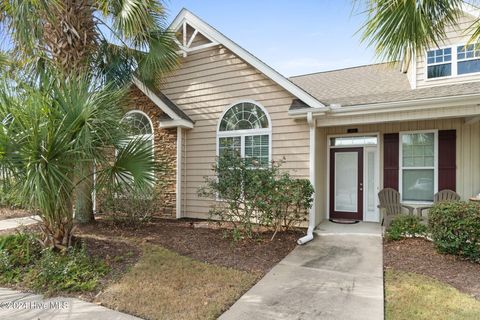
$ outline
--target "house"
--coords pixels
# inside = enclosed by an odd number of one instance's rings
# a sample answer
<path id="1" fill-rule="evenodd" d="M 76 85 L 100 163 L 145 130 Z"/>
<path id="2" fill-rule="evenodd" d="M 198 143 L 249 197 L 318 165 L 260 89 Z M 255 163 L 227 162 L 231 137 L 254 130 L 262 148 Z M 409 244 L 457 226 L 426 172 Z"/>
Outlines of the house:
<path id="1" fill-rule="evenodd" d="M 287 159 L 284 168 L 295 176 L 310 179 L 316 191 L 314 204 L 309 217 L 310 230 L 326 218 L 343 218 L 378 222 L 377 194 L 384 186 L 399 190 L 403 202 L 420 205 L 433 201 L 433 194 L 442 189 L 456 190 L 464 200 L 480 192 L 480 51 L 473 45 L 466 45 L 469 37 L 464 31 L 479 14 L 467 9 L 456 26 L 447 30 L 447 37 L 441 47 L 418 53 L 401 64 L 376 64 L 286 78 L 192 13 L 184 8 L 172 22 L 171 29 L 177 32 L 183 65 L 157 88 L 148 87 L 137 81 L 132 93 L 133 101 L 129 115 L 150 135 L 155 147 L 155 155 L 166 159 L 171 170 L 166 175 L 167 185 L 163 187 L 166 196 L 162 215 L 174 217 L 206 218 L 212 200 L 198 198 L 197 191 L 206 176 L 212 174 L 211 167 L 220 151 L 230 143 L 246 157 L 255 157 L 261 161 Z"/>

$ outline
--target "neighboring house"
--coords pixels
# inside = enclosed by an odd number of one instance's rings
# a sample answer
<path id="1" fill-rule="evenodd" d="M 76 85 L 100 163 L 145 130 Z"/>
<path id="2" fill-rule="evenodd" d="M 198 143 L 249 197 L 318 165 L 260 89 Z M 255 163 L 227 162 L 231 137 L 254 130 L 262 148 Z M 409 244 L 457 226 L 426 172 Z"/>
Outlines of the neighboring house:
<path id="1" fill-rule="evenodd" d="M 211 167 L 222 148 L 231 143 L 246 157 L 255 157 L 262 161 L 287 159 L 283 167 L 297 177 L 309 178 L 315 189 L 315 202 L 310 214 L 310 227 L 327 218 L 345 218 L 379 222 L 377 192 L 385 187 L 393 187 L 401 193 L 402 201 L 417 205 L 432 202 L 434 193 L 443 189 L 456 190 L 464 200 L 480 192 L 480 53 L 472 46 L 464 47 L 469 37 L 463 32 L 478 15 L 465 12 L 457 28 L 448 30 L 444 46 L 420 53 L 403 64 L 409 67 L 402 73 L 398 65 L 377 64 L 298 76 L 287 79 L 184 8 L 172 23 L 171 29 L 177 32 L 183 65 L 157 88 L 148 88 L 137 81 L 132 94 L 135 98 L 132 108 L 134 116 L 145 125 L 144 132 L 152 132 L 156 156 L 167 159 L 171 169 L 167 177 L 164 216 L 206 218 L 212 200 L 198 198 L 197 191 L 204 181 L 204 176 L 212 174 Z"/>

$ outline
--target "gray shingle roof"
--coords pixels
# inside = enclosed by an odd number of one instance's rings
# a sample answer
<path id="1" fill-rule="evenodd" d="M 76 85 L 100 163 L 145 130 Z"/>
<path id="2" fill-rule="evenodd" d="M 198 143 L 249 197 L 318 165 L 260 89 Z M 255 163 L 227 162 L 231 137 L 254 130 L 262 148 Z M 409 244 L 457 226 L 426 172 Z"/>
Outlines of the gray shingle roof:
<path id="1" fill-rule="evenodd" d="M 343 106 L 359 105 L 405 101 L 438 97 L 442 97 L 480 93 L 480 82 L 474 82 L 444 85 L 425 88 L 411 89 L 407 76 L 396 68 L 386 63 L 383 63 L 331 71 L 317 73 L 291 77 L 290 80 L 308 92 L 323 103 L 327 105 L 332 104 L 339 104 Z"/>

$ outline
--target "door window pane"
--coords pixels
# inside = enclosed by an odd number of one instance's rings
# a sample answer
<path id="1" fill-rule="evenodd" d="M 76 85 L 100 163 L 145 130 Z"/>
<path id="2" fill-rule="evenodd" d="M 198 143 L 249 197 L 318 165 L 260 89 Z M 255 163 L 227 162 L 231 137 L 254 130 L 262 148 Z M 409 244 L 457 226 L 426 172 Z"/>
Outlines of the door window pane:
<path id="1" fill-rule="evenodd" d="M 358 152 L 337 152 L 335 155 L 335 174 L 334 207 L 335 211 L 346 212 L 357 212 L 357 201 L 358 195 L 357 190 L 358 180 L 357 182 L 358 174 Z"/>
<path id="2" fill-rule="evenodd" d="M 362 145 L 376 145 L 377 143 L 377 137 L 375 136 L 352 136 L 348 137 L 339 137 L 331 138 L 330 141 L 330 145 L 333 146 L 341 146 Z"/>
<path id="3" fill-rule="evenodd" d="M 434 169 L 404 169 L 402 178 L 403 184 L 402 195 L 404 201 L 433 201 L 434 189 Z"/>
<path id="4" fill-rule="evenodd" d="M 375 212 L 375 200 L 376 196 L 375 187 L 375 152 L 369 151 L 367 154 L 367 167 L 366 182 L 365 186 L 366 188 L 367 212 Z"/>

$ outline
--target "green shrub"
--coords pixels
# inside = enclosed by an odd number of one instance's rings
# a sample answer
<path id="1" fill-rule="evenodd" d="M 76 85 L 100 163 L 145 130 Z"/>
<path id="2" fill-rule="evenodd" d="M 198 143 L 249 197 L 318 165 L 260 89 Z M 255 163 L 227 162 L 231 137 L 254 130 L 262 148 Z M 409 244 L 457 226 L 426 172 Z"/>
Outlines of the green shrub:
<path id="1" fill-rule="evenodd" d="M 127 194 L 119 196 L 119 193 L 111 192 L 105 193 L 103 201 L 101 205 L 101 210 L 109 215 L 107 217 L 117 224 L 135 227 L 140 227 L 145 223 L 151 221 L 153 214 L 160 212 L 161 208 L 165 203 L 165 194 L 160 191 L 161 186 L 158 186 L 157 189 L 148 194 L 143 191 L 142 192 L 133 190 Z"/>
<path id="2" fill-rule="evenodd" d="M 429 226 L 432 238 L 435 245 L 439 252 L 453 254 L 461 256 L 476 262 L 480 262 L 480 205 L 470 202 L 457 201 L 455 202 L 445 202 L 436 204 L 429 212 Z"/>
<path id="3" fill-rule="evenodd" d="M 25 233 L 19 233 L 17 234 L 0 237 L 0 276 L 6 283 L 18 282 L 22 272 L 31 265 L 39 258 L 41 251 L 41 247 L 39 243 L 33 235 Z"/>
<path id="4" fill-rule="evenodd" d="M 211 217 L 230 222 L 233 226 L 232 235 L 235 241 L 245 237 L 252 238 L 258 235 L 259 225 L 274 231 L 273 238 L 278 230 L 287 230 L 307 219 L 309 209 L 312 205 L 314 189 L 308 179 L 296 179 L 280 169 L 283 162 L 274 162 L 267 164 L 251 159 L 244 159 L 236 152 L 225 152 L 213 166 L 214 176 L 205 178 L 205 185 L 199 189 L 199 196 L 219 200 L 214 202 L 210 212 Z"/>
<path id="5" fill-rule="evenodd" d="M 89 256 L 84 245 L 72 247 L 65 252 L 59 252 L 52 249 L 43 249 L 36 239 L 34 235 L 22 233 L 0 237 L 0 282 L 6 284 L 19 283 L 33 289 L 49 293 L 61 291 L 71 292 L 72 291 L 91 291 L 95 289 L 101 279 L 109 270 L 104 262 Z"/>
<path id="6" fill-rule="evenodd" d="M 48 292 L 64 291 L 68 292 L 77 291 L 91 291 L 95 289 L 101 278 L 108 272 L 108 268 L 104 262 L 91 258 L 88 254 L 84 245 L 77 247 L 73 247 L 65 254 L 61 254 L 51 249 L 46 249 L 42 252 L 42 256 L 37 262 L 34 268 L 31 268 L 25 280 L 35 289 Z"/>
<path id="7" fill-rule="evenodd" d="M 409 215 L 400 215 L 395 217 L 386 231 L 386 238 L 389 240 L 399 240 L 408 237 L 415 237 L 424 236 L 427 230 L 427 226 L 421 223 L 421 219 L 417 216 Z"/>

